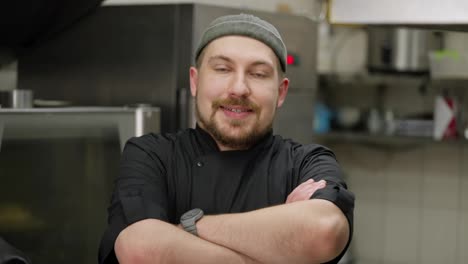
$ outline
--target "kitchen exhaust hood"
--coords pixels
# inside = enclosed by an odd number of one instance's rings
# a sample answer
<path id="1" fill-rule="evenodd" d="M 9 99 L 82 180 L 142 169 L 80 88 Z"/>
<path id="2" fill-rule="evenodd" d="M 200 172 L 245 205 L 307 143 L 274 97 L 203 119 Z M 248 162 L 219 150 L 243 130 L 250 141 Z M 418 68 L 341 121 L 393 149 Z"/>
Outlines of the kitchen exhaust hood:
<path id="1" fill-rule="evenodd" d="M 376 25 L 403 26 L 416 27 L 428 29 L 462 31 L 468 32 L 468 1 L 464 0 L 448 0 L 444 1 L 436 0 L 397 0 L 387 1 L 365 0 L 335 0 L 330 2 L 330 22 L 334 24 L 353 24 Z"/>

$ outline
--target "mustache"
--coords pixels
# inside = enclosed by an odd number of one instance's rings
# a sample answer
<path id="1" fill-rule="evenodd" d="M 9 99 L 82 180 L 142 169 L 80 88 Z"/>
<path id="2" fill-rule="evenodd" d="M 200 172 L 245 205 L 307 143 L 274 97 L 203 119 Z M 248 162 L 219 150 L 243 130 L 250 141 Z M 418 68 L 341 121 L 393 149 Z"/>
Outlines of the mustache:
<path id="1" fill-rule="evenodd" d="M 225 99 L 220 99 L 213 101 L 212 106 L 213 110 L 219 109 L 221 106 L 226 105 L 232 105 L 239 106 L 251 109 L 254 112 L 258 112 L 260 108 L 259 106 L 248 99 L 246 98 L 227 98 Z"/>

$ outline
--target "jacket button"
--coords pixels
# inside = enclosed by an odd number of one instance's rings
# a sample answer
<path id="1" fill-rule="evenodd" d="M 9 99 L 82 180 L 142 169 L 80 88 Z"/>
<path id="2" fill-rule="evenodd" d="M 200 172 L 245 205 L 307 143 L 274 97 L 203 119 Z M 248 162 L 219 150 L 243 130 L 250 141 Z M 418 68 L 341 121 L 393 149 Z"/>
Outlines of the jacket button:
<path id="1" fill-rule="evenodd" d="M 197 167 L 202 167 L 204 165 L 203 162 L 199 161 L 196 163 Z"/>

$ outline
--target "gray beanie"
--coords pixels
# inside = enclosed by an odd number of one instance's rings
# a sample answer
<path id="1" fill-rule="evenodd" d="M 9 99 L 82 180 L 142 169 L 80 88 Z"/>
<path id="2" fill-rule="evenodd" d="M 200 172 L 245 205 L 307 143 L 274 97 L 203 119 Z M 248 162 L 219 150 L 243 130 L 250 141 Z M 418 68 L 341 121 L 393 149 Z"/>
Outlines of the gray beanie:
<path id="1" fill-rule="evenodd" d="M 286 60 L 287 52 L 286 47 L 277 29 L 271 24 L 255 16 L 247 14 L 240 14 L 238 15 L 229 15 L 220 17 L 212 21 L 208 27 L 204 32 L 201 39 L 195 54 L 195 60 L 197 60 L 201 52 L 212 40 L 229 35 L 240 35 L 253 38 L 262 42 L 271 48 L 278 58 L 283 72 L 286 72 Z"/>

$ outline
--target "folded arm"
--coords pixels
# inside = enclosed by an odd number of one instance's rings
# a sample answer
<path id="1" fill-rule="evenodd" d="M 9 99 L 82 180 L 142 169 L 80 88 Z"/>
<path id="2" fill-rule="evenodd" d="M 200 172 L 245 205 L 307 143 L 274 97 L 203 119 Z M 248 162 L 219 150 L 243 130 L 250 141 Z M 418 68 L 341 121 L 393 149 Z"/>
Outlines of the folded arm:
<path id="1" fill-rule="evenodd" d="M 161 263 L 198 263 L 202 264 L 237 263 L 257 263 L 248 257 L 221 246 L 209 242 L 192 235 L 166 222 L 154 219 L 147 219 L 135 223 L 129 226 L 122 231 L 117 238 L 114 246 L 115 254 L 120 264 L 133 263 L 143 264 L 148 263 L 154 264 Z"/>
<path id="2" fill-rule="evenodd" d="M 347 220 L 339 208 L 329 201 L 318 199 L 314 199 L 286 204 L 262 209 L 246 213 L 209 216 L 202 218 L 197 224 L 199 235 L 206 240 L 244 254 L 262 263 L 323 263 L 331 260 L 340 254 L 345 247 L 349 236 L 349 228 Z"/>
<path id="3" fill-rule="evenodd" d="M 175 226 L 159 220 L 148 219 L 137 222 L 127 227 L 119 234 L 114 247 L 119 263 L 221 263 L 296 263 L 324 263 L 334 258 L 344 249 L 349 237 L 349 226 L 346 218 L 339 208 L 329 201 L 318 199 L 307 200 L 316 190 L 325 187 L 324 182 L 314 182 L 310 180 L 297 187 L 289 196 L 286 204 L 257 210 L 245 213 L 216 215 L 203 217 L 197 224 L 199 237 L 194 236 Z"/>

